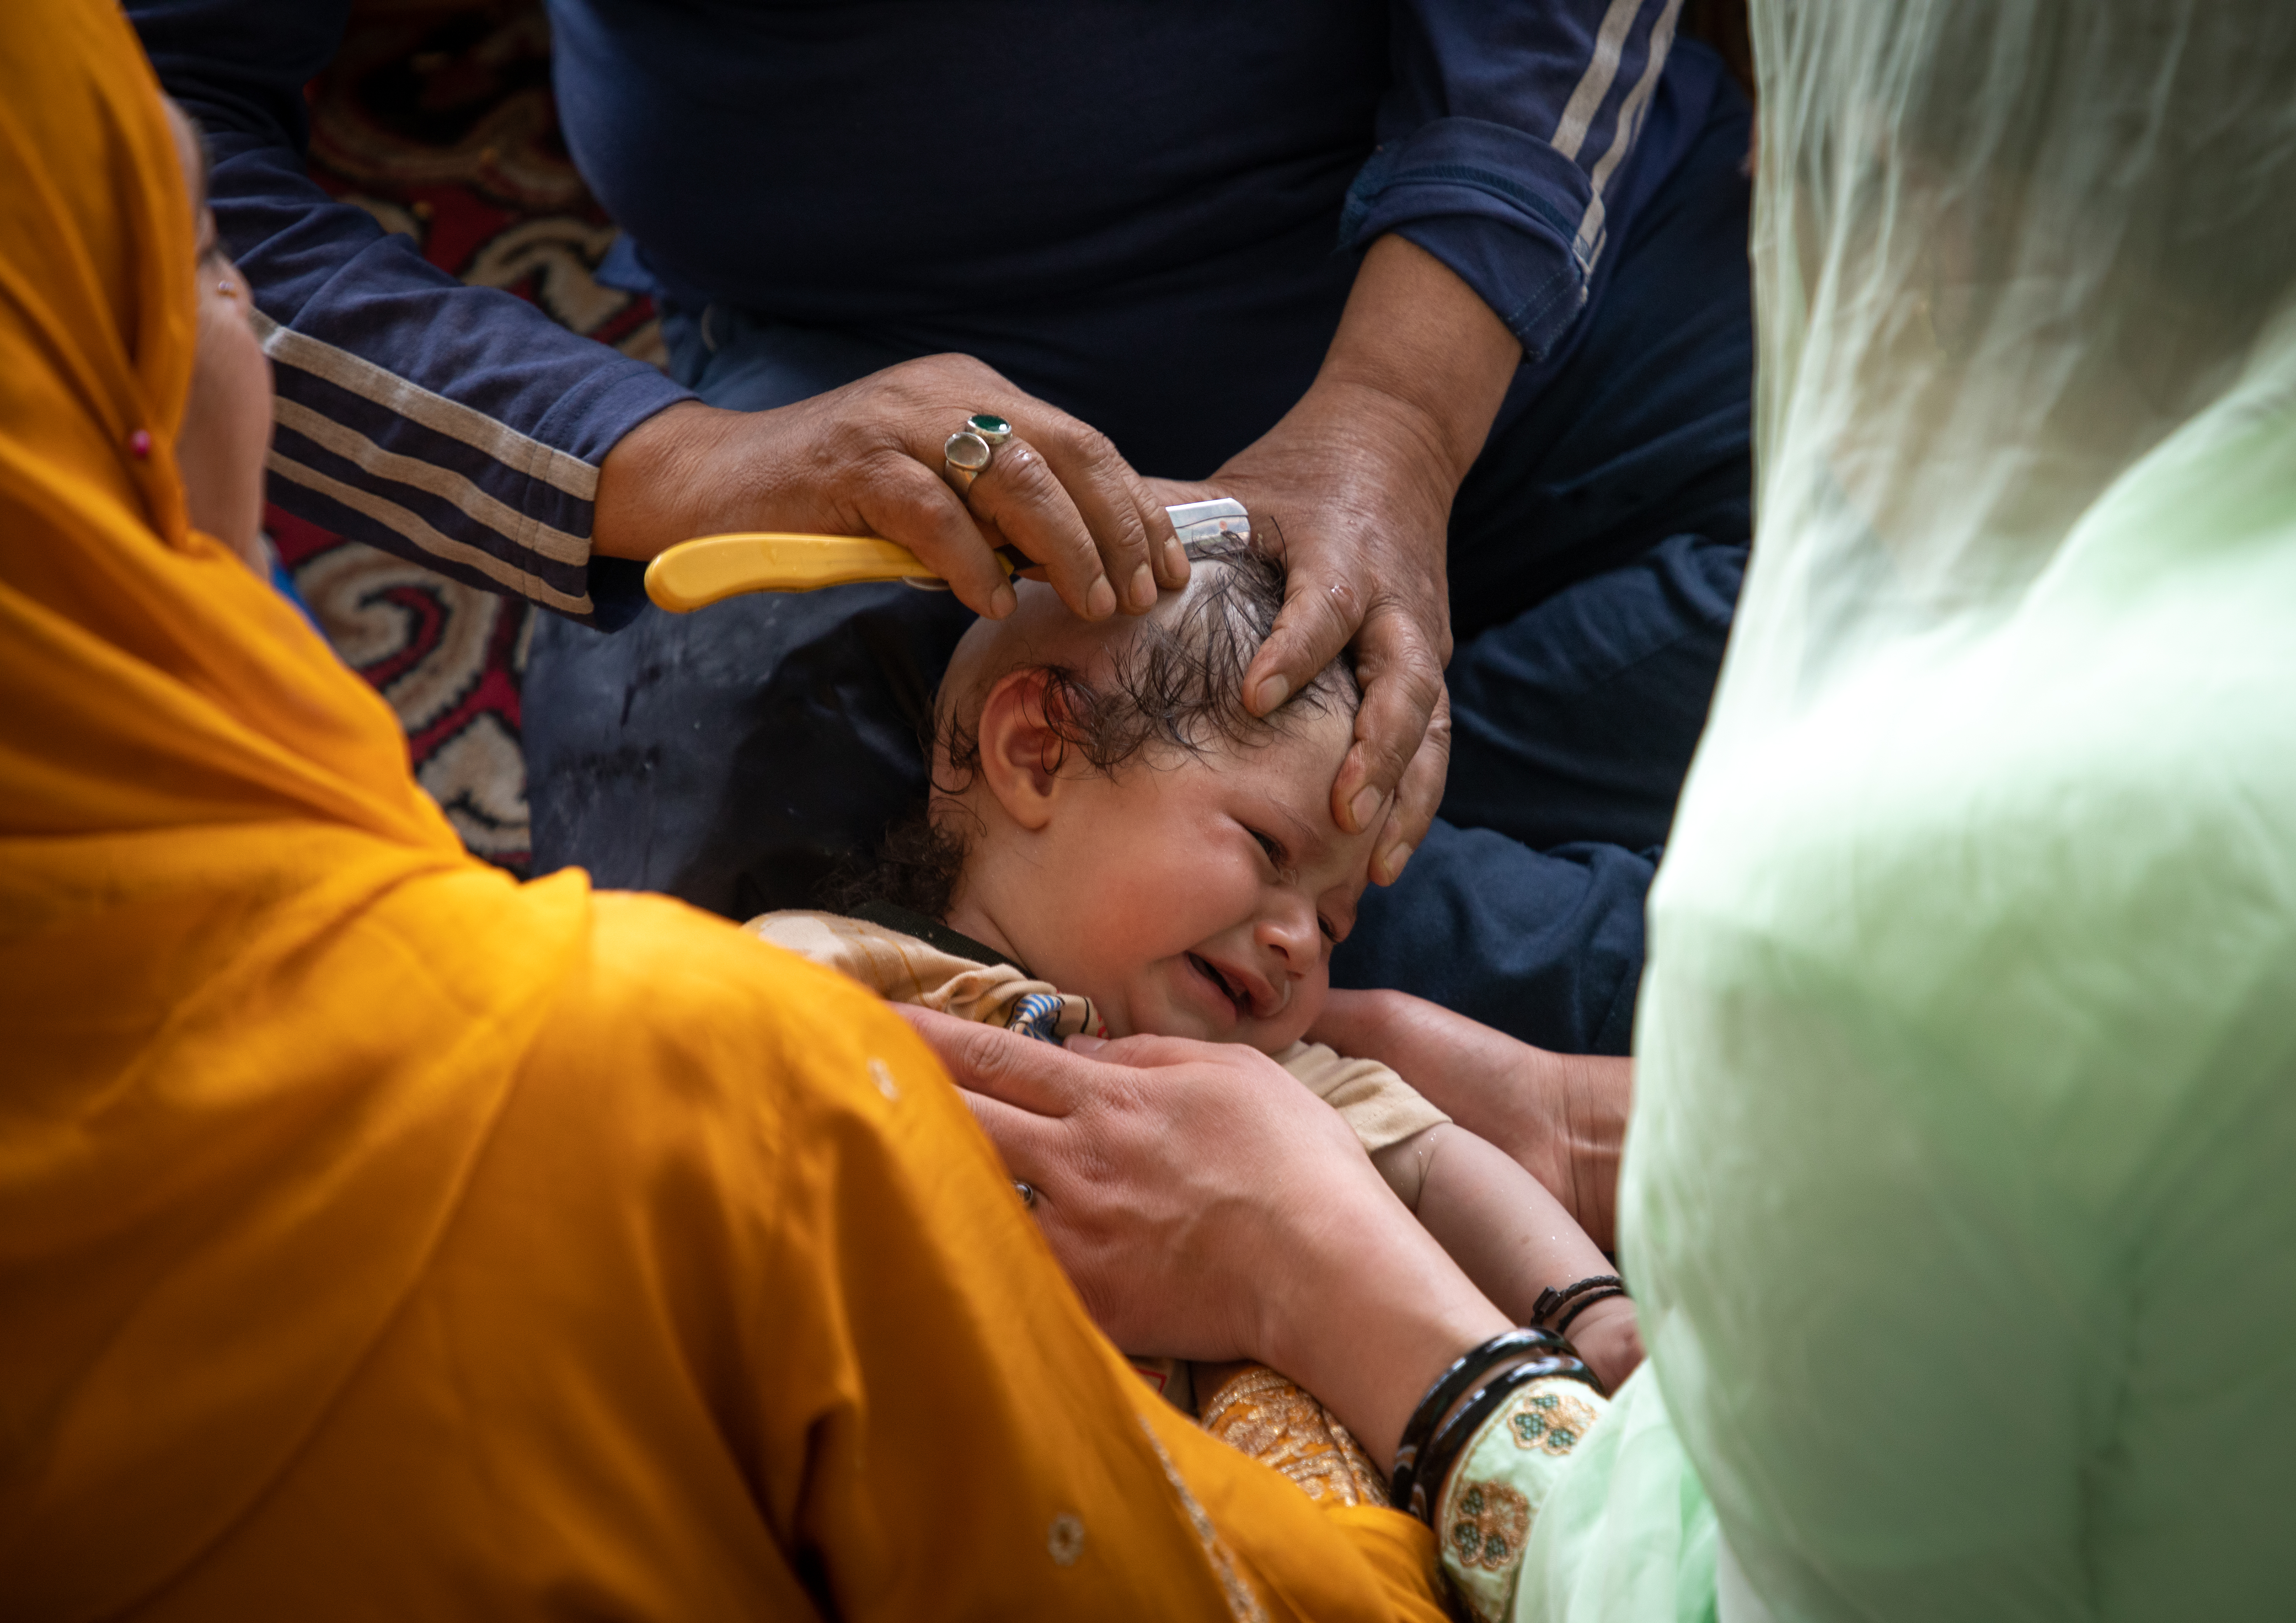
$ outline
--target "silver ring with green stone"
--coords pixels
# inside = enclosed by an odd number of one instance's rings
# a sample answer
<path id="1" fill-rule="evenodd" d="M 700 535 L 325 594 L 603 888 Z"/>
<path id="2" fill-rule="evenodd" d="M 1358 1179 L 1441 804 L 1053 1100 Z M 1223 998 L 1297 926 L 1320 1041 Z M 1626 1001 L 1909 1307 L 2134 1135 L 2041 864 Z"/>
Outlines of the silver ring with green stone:
<path id="1" fill-rule="evenodd" d="M 991 464 L 996 448 L 1012 438 L 1012 425 L 1004 418 L 989 414 L 977 414 L 969 418 L 964 426 L 948 438 L 944 446 L 944 475 L 961 494 L 968 493 L 973 480 Z"/>

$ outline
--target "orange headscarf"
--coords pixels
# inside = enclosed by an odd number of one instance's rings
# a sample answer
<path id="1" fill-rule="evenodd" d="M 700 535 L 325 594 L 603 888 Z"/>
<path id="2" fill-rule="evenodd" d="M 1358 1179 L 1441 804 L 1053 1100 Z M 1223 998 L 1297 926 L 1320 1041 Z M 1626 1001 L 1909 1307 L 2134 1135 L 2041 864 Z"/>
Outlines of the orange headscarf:
<path id="1" fill-rule="evenodd" d="M 666 901 L 591 895 L 578 873 L 521 886 L 470 858 L 411 777 L 395 718 L 282 600 L 215 540 L 189 531 L 170 452 L 193 361 L 193 222 L 161 103 L 133 35 L 109 0 L 9 0 L 0 10 L 0 1607 L 12 1618 L 555 1615 L 571 1605 L 680 1619 L 788 1614 L 821 1603 L 851 1616 L 1433 1617 L 1427 1529 L 1386 1510 L 1326 1510 L 1151 1398 L 1086 1318 L 953 1089 L 911 1034 L 857 987 Z"/>
<path id="2" fill-rule="evenodd" d="M 578 881 L 521 889 L 472 861 L 411 777 L 395 717 L 279 596 L 216 540 L 188 529 L 172 452 L 193 361 L 193 219 L 157 86 L 119 9 L 82 0 L 11 0 L 0 27 L 0 1592 L 37 1609 L 95 1613 L 134 1595 L 228 1523 L 291 1454 L 415 1277 L 583 923 Z M 220 1313 L 265 1303 L 260 1378 Z M 421 921 L 391 919 L 393 894 L 426 875 Z"/>

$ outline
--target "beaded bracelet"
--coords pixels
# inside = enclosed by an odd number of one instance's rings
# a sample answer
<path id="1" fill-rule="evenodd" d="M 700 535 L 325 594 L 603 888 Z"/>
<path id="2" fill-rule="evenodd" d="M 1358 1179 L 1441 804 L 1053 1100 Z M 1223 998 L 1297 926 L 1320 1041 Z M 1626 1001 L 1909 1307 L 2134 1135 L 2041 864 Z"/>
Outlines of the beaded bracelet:
<path id="1" fill-rule="evenodd" d="M 1404 1428 L 1390 1476 L 1390 1502 L 1403 1506 L 1411 1494 L 1419 1458 L 1439 1422 L 1464 1393 L 1498 1362 L 1525 1353 L 1569 1354 L 1560 1338 L 1549 1331 L 1524 1327 L 1505 1332 L 1467 1351 L 1439 1376 L 1419 1402 Z"/>
<path id="2" fill-rule="evenodd" d="M 1605 1295 L 1625 1294 L 1624 1282 L 1617 1275 L 1599 1275 L 1582 1279 L 1560 1289 L 1551 1287 L 1543 1291 L 1534 1303 L 1530 1317 L 1533 1325 L 1548 1326 L 1553 1315 L 1589 1291 L 1602 1291 Z M 1560 1332 L 1562 1324 L 1550 1326 Z"/>

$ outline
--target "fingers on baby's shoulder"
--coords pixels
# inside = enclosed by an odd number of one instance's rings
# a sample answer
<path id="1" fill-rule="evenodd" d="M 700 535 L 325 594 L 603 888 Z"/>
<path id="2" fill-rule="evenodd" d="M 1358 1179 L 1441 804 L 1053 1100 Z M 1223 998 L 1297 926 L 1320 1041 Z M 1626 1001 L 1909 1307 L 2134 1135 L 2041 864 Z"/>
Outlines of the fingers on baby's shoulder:
<path id="1" fill-rule="evenodd" d="M 1086 1062 L 1055 1046 L 996 1028 L 907 1005 L 898 1010 L 938 1056 L 961 1087 L 1043 1115 L 1063 1115 L 1082 1085 Z"/>
<path id="2" fill-rule="evenodd" d="M 1242 1044 L 1210 1042 L 1174 1037 L 1135 1036 L 1110 1043 L 1096 1052 L 1095 1059 L 1121 1069 L 1101 1074 L 1109 1079 L 1101 1086 L 1122 1087 L 1128 1097 L 1139 1102 L 1150 1102 L 1173 1087 L 1210 1085 L 1226 1093 L 1255 1082 L 1289 1082 L 1288 1073 L 1268 1055 Z"/>
<path id="3" fill-rule="evenodd" d="M 1091 1049 L 1091 1061 L 1137 1070 L 1196 1062 L 1218 1056 L 1222 1051 L 1234 1045 L 1207 1043 L 1189 1038 L 1148 1035 L 1136 1035 L 1103 1042 Z"/>
<path id="4" fill-rule="evenodd" d="M 1009 1057 L 996 1039 L 1006 1035 L 975 1022 L 912 1004 L 893 1004 L 893 1010 L 939 1058 L 960 1086 L 1001 1096 L 1000 1089 L 983 1086 L 1009 1068 Z"/>
<path id="5" fill-rule="evenodd" d="M 893 1004 L 893 1012 L 908 1023 L 928 1045 L 939 1049 L 946 1043 L 961 1042 L 963 1033 L 978 1029 L 977 1022 L 966 1021 L 943 1012 L 908 1004 Z"/>

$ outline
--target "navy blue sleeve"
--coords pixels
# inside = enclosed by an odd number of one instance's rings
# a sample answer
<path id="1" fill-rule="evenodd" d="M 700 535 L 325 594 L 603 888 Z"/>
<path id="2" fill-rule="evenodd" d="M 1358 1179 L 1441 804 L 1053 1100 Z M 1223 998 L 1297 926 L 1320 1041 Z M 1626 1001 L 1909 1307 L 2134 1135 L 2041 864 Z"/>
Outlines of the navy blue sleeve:
<path id="1" fill-rule="evenodd" d="M 1497 312 L 1534 363 L 1549 354 L 1576 320 L 1610 231 L 1604 200 L 1643 127 L 1671 46 L 1681 0 L 1395 0 L 1392 85 L 1379 111 L 1378 148 L 1354 181 L 1342 217 L 1341 246 L 1359 250 L 1383 233 L 1398 233 L 1445 261 Z"/>
<path id="2" fill-rule="evenodd" d="M 600 462 L 624 433 L 686 393 L 652 367 L 565 330 L 532 305 L 500 291 L 466 286 L 424 261 L 406 238 L 387 234 L 364 209 L 333 201 L 307 176 L 303 154 L 308 134 L 302 87 L 333 55 L 351 8 L 350 0 L 130 0 L 127 9 L 163 85 L 207 130 L 211 159 L 209 195 L 220 237 L 253 289 L 257 328 L 275 370 L 276 423 L 269 460 L 271 499 L 296 515 L 481 587 L 524 595 L 552 610 L 611 628 L 640 606 L 636 570 L 603 559 L 594 572 L 590 539 Z"/>

